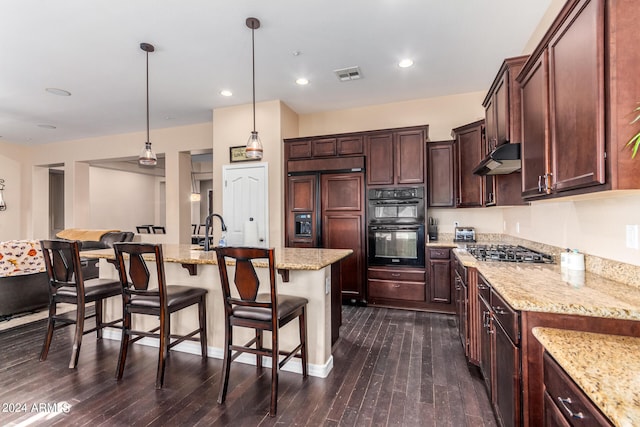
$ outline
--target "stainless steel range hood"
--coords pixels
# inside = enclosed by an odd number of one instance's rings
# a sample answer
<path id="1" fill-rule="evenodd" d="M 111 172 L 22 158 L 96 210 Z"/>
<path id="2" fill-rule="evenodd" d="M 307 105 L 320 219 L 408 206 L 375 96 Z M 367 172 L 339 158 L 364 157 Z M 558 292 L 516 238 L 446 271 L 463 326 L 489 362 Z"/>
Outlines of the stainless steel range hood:
<path id="1" fill-rule="evenodd" d="M 509 174 L 517 171 L 521 169 L 520 148 L 520 143 L 507 143 L 501 145 L 496 148 L 484 159 L 480 163 L 473 171 L 473 174 L 484 176 L 485 175 Z"/>

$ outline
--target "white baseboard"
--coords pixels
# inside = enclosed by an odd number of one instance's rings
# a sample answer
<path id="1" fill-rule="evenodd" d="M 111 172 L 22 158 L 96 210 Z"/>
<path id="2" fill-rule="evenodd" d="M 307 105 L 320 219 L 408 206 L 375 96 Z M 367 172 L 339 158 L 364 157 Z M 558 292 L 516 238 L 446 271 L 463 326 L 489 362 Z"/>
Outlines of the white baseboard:
<path id="1" fill-rule="evenodd" d="M 313 364 L 308 364 L 308 375 L 322 378 L 326 378 L 333 367 L 333 356 L 330 356 L 327 362 L 323 365 Z M 195 342 L 183 342 L 172 348 L 172 351 L 178 351 L 191 354 L 200 355 L 201 353 L 200 344 Z M 296 358 L 291 358 L 280 370 L 302 374 L 302 364 L 300 359 Z M 103 338 L 120 341 L 122 333 L 120 329 L 114 328 L 105 328 L 103 331 Z M 244 352 L 239 357 L 233 361 L 256 366 L 256 356 Z M 211 358 L 223 359 L 223 349 L 215 347 L 207 346 L 207 356 Z M 135 343 L 157 348 L 159 347 L 159 340 L 154 338 L 145 337 Z M 263 357 L 263 367 L 271 368 L 271 358 L 267 357 Z"/>

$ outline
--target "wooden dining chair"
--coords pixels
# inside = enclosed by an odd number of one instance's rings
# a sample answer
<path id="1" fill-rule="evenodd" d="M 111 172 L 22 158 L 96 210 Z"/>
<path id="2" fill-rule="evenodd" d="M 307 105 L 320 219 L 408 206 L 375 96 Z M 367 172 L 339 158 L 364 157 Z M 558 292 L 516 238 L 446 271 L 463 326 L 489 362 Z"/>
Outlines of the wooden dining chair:
<path id="1" fill-rule="evenodd" d="M 203 288 L 178 285 L 167 285 L 165 276 L 164 263 L 161 245 L 145 243 L 115 243 L 114 248 L 122 293 L 123 311 L 123 324 L 121 346 L 116 373 L 116 377 L 119 381 L 123 375 L 129 344 L 145 337 L 153 337 L 159 339 L 159 353 L 155 389 L 159 389 L 163 387 L 165 365 L 169 350 L 185 340 L 200 341 L 202 359 L 207 358 L 206 299 L 207 290 Z M 196 304 L 198 305 L 199 327 L 186 335 L 171 334 L 171 326 L 170 317 L 172 313 Z M 159 318 L 159 326 L 148 331 L 132 330 L 132 314 L 150 315 Z M 157 282 L 157 288 L 150 288 L 150 282 L 154 275 Z M 155 268 L 151 264 L 151 270 L 149 262 L 155 263 Z"/>
<path id="2" fill-rule="evenodd" d="M 107 298 L 120 295 L 121 287 L 118 280 L 95 278 L 83 280 L 82 262 L 79 255 L 79 241 L 59 240 L 41 240 L 41 245 L 49 283 L 49 309 L 47 330 L 40 357 L 41 362 L 46 360 L 52 340 L 54 330 L 71 325 L 75 325 L 75 332 L 73 337 L 72 353 L 68 368 L 76 368 L 78 362 L 83 335 L 92 332 L 96 331 L 98 340 L 102 338 L 102 329 L 120 323 L 122 319 L 107 322 L 103 322 L 103 301 Z M 75 304 L 76 308 L 75 316 L 57 315 L 57 303 Z M 95 316 L 95 327 L 85 330 L 84 325 L 85 320 Z M 95 306 L 95 313 L 87 315 L 86 304 L 93 302 Z"/>
<path id="3" fill-rule="evenodd" d="M 224 403 L 228 387 L 231 362 L 243 352 L 255 354 L 258 368 L 262 369 L 262 357 L 267 356 L 272 358 L 271 396 L 269 415 L 273 417 L 277 411 L 278 375 L 280 368 L 293 357 L 301 358 L 303 378 L 307 377 L 307 357 L 305 312 L 308 299 L 301 297 L 278 294 L 276 284 L 275 253 L 274 249 L 242 247 L 217 247 L 216 252 L 224 300 L 225 318 L 225 336 L 223 369 L 218 398 L 218 403 Z M 299 319 L 300 344 L 290 351 L 279 351 L 279 328 L 297 318 Z M 252 260 L 268 261 L 269 282 L 267 293 L 258 293 L 260 282 Z M 255 329 L 255 337 L 243 345 L 233 344 L 233 326 Z M 271 348 L 263 347 L 262 331 L 271 331 Z M 231 291 L 230 282 L 233 282 L 237 295 Z M 232 267 L 226 263 L 230 260 L 236 262 Z M 230 271 L 234 274 L 230 281 Z M 280 361 L 280 355 L 285 357 Z"/>

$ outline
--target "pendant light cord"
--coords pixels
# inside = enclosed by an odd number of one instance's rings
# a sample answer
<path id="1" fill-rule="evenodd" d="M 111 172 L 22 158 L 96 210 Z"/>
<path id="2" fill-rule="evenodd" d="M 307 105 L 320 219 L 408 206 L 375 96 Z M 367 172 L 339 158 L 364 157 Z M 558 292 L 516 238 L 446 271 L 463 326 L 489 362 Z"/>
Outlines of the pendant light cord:
<path id="1" fill-rule="evenodd" d="M 252 77 L 253 87 L 252 91 L 253 101 L 253 132 L 255 132 L 256 128 L 256 124 L 255 101 L 255 50 L 254 33 L 255 29 L 253 27 L 255 26 L 252 26 Z"/>
<path id="2" fill-rule="evenodd" d="M 149 52 L 147 49 L 146 54 L 146 106 L 147 112 L 146 110 L 147 128 L 147 138 L 146 142 L 150 142 L 149 135 Z"/>

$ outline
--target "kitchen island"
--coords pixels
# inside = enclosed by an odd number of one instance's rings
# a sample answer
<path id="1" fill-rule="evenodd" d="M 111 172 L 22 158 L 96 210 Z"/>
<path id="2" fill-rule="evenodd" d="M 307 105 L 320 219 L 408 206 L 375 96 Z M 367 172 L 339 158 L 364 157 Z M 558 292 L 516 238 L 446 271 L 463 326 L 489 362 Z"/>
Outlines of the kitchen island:
<path id="1" fill-rule="evenodd" d="M 341 260 L 349 256 L 353 250 L 347 249 L 275 248 L 278 293 L 306 297 L 309 301 L 307 311 L 307 335 L 309 375 L 326 377 L 332 368 L 331 346 L 338 339 L 338 330 L 341 320 L 340 269 Z M 224 312 L 222 292 L 215 251 L 206 252 L 193 245 L 164 244 L 163 251 L 167 283 L 201 287 L 208 290 L 207 305 L 208 353 L 210 357 L 222 358 L 224 342 Z M 83 257 L 100 258 L 100 277 L 118 279 L 117 270 L 109 263 L 116 258 L 113 250 L 83 251 Z M 197 326 L 197 307 L 192 307 L 173 314 L 171 319 L 172 331 L 186 332 Z M 281 347 L 285 349 L 294 347 L 299 338 L 296 321 L 281 329 Z M 259 292 L 269 292 L 268 263 L 255 263 L 261 283 Z M 113 298 L 106 302 L 105 315 L 109 318 L 118 318 L 121 313 L 121 300 Z M 199 344 L 184 342 L 174 348 L 177 350 L 199 354 Z M 153 327 L 153 322 L 145 316 L 134 317 L 135 326 L 149 329 Z M 254 335 L 249 331 L 238 329 L 234 334 L 238 342 L 248 340 Z M 301 372 L 300 361 L 296 359 L 285 365 L 284 369 Z M 104 333 L 107 338 L 120 339 L 120 331 L 113 329 Z M 247 363 L 255 363 L 255 356 L 243 355 L 237 359 Z M 139 342 L 157 346 L 157 341 L 145 338 Z"/>

